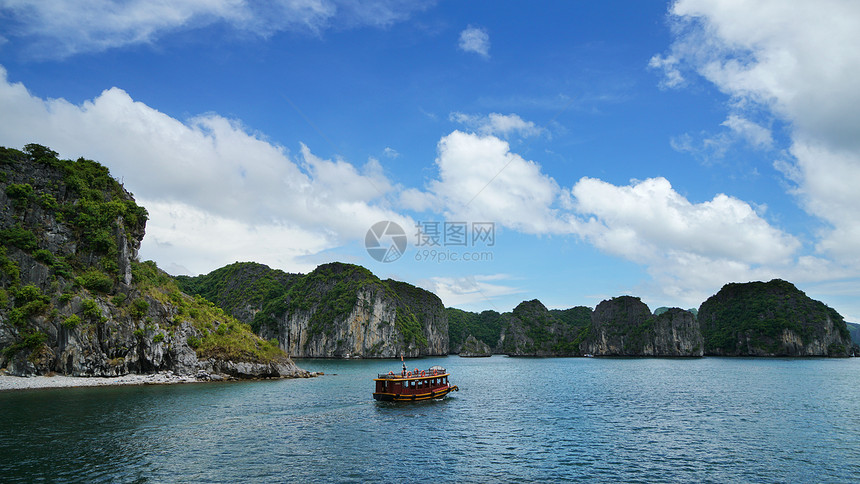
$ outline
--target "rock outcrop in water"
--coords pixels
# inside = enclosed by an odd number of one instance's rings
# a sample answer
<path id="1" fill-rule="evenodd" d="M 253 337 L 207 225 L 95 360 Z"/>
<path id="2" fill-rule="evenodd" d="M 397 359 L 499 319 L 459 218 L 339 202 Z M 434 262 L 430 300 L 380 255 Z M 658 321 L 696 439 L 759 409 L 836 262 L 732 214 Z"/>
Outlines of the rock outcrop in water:
<path id="1" fill-rule="evenodd" d="M 168 276 L 151 262 L 141 263 L 136 257 L 145 231 L 147 213 L 121 185 L 111 177 L 105 167 L 91 160 L 59 160 L 54 152 L 40 145 L 28 145 L 24 152 L 0 147 L 0 367 L 15 375 L 27 376 L 54 372 L 77 376 L 109 376 L 170 370 L 178 374 L 216 373 L 242 378 L 310 375 L 299 368 L 275 345 L 256 337 L 249 329 L 206 301 L 183 294 Z"/>
<path id="2" fill-rule="evenodd" d="M 488 357 L 492 355 L 490 348 L 486 343 L 475 338 L 473 335 L 469 335 L 469 336 L 460 348 L 459 355 L 463 357 Z"/>
<path id="3" fill-rule="evenodd" d="M 355 265 L 336 262 L 322 265 L 307 275 L 284 273 L 259 264 L 243 263 L 220 269 L 208 275 L 179 279 L 183 288 L 208 298 L 240 319 L 250 323 L 258 334 L 267 339 L 276 339 L 281 347 L 293 357 L 356 358 L 393 358 L 402 355 L 412 357 L 448 354 L 448 321 L 444 306 L 436 295 L 407 283 L 391 280 L 382 281 L 365 268 Z M 258 281 L 257 288 L 236 281 Z"/>
<path id="4" fill-rule="evenodd" d="M 821 302 L 813 300 L 789 282 L 775 279 L 769 282 L 734 283 L 725 285 L 718 293 L 704 302 L 699 309 L 699 321 L 705 341 L 705 354 L 727 356 L 850 356 L 852 343 L 848 329 L 841 315 Z"/>

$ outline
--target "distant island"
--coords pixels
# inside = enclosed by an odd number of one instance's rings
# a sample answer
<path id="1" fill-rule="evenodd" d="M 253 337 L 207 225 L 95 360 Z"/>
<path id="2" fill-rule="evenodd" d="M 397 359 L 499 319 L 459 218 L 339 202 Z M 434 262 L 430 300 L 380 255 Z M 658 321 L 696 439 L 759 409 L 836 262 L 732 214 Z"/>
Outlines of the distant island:
<path id="1" fill-rule="evenodd" d="M 310 377 L 290 358 L 382 358 L 460 355 L 467 356 L 652 356 L 656 357 L 747 356 L 849 356 L 860 353 L 857 325 L 848 325 L 837 312 L 782 280 L 727 284 L 697 309 L 659 308 L 653 312 L 639 298 L 626 295 L 604 301 L 596 306 L 549 310 L 538 300 L 524 301 L 510 312 L 485 311 L 478 313 L 445 307 L 435 294 L 402 281 L 381 280 L 364 267 L 337 262 L 321 265 L 308 274 L 291 274 L 253 262 L 238 262 L 197 277 L 167 275 L 151 261 L 140 262 L 137 257 L 148 214 L 102 165 L 89 159 L 61 160 L 47 147 L 30 143 L 22 151 L 0 147 L 0 368 L 13 375 L 114 376 L 162 371 L 208 378 Z"/>

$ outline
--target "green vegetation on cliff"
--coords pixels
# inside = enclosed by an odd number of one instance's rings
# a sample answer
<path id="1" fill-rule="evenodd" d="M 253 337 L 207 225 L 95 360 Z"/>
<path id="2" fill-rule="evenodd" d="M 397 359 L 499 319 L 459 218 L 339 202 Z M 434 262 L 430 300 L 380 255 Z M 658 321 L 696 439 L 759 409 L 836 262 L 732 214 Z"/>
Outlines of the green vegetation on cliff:
<path id="1" fill-rule="evenodd" d="M 501 314 L 495 311 L 487 310 L 480 313 L 475 313 L 453 308 L 447 308 L 449 331 L 449 344 L 452 349 L 461 347 L 470 335 L 492 348 L 497 346 L 502 330 Z"/>
<path id="2" fill-rule="evenodd" d="M 119 232 L 130 240 L 143 232 L 148 215 L 109 173 L 107 168 L 94 161 L 81 158 L 75 161 L 58 159 L 56 152 L 38 144 L 28 144 L 23 151 L 0 147 L 0 170 L 4 192 L 11 202 L 11 213 L 7 212 L 0 222 L 0 241 L 4 246 L 18 249 L 30 255 L 50 268 L 52 275 L 69 279 L 76 275 L 83 278 L 78 283 L 103 292 L 109 292 L 122 275 L 118 264 L 119 252 L 118 238 Z M 48 232 L 67 228 L 72 230 L 67 244 L 59 244 L 48 239 Z"/>
<path id="3" fill-rule="evenodd" d="M 181 322 L 190 322 L 197 331 L 197 335 L 188 339 L 188 343 L 195 351 L 199 358 L 213 358 L 234 361 L 243 361 L 266 363 L 286 356 L 275 341 L 267 341 L 258 337 L 247 324 L 242 323 L 225 313 L 223 309 L 200 296 L 190 296 L 182 292 L 172 277 L 157 268 L 154 262 L 147 261 L 143 263 L 133 263 L 134 276 L 138 287 L 149 297 L 175 309 L 174 318 L 152 325 L 153 329 L 163 328 L 169 332 L 177 330 Z M 148 308 L 144 299 L 137 299 L 127 306 L 129 314 L 141 317 L 147 314 Z"/>
<path id="4" fill-rule="evenodd" d="M 175 280 L 180 289 L 189 294 L 198 295 L 212 302 L 236 318 L 254 326 L 259 326 L 261 321 L 254 323 L 254 315 L 265 305 L 284 296 L 290 288 L 301 276 L 300 274 L 290 274 L 255 262 L 236 262 L 203 275 L 194 277 L 186 276 L 176 276 Z"/>
<path id="5" fill-rule="evenodd" d="M 785 347 L 784 337 L 788 334 L 796 335 L 804 345 L 809 345 L 816 341 L 827 346 L 825 354 L 836 356 L 848 354 L 850 334 L 843 318 L 833 309 L 818 301 L 812 299 L 787 281 L 775 279 L 768 282 L 732 283 L 726 285 L 715 295 L 706 300 L 699 309 L 699 318 L 705 343 L 705 354 L 735 355 L 740 354 L 793 355 L 791 349 Z M 832 327 L 832 331 L 828 331 L 828 325 Z"/>

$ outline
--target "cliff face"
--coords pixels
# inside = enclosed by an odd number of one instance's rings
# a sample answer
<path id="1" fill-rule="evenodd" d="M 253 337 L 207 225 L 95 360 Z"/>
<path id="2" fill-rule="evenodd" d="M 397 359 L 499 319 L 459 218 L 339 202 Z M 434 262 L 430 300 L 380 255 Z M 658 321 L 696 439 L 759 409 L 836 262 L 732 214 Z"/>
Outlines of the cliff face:
<path id="1" fill-rule="evenodd" d="M 384 283 L 395 292 L 397 300 L 397 310 L 403 317 L 410 318 L 418 323 L 423 337 L 417 340 L 427 341 L 420 354 L 430 356 L 448 355 L 449 350 L 449 334 L 448 317 L 441 299 L 433 293 L 404 282 L 387 279 Z"/>
<path id="2" fill-rule="evenodd" d="M 309 274 L 289 278 L 286 284 L 269 290 L 259 309 L 255 313 L 252 325 L 259 335 L 267 339 L 277 339 L 281 348 L 294 357 L 309 358 L 314 357 L 337 358 L 351 357 L 370 358 L 393 358 L 402 355 L 411 357 L 448 354 L 448 325 L 447 314 L 439 298 L 432 293 L 405 283 L 391 280 L 382 281 L 363 267 L 340 263 L 331 263 L 320 266 Z M 236 307 L 247 307 L 243 302 Z"/>
<path id="3" fill-rule="evenodd" d="M 137 262 L 137 253 L 145 231 L 146 211 L 110 176 L 106 168 L 91 160 L 59 160 L 54 152 L 37 145 L 28 145 L 25 152 L 0 147 L 0 334 L 0 366 L 14 375 L 31 375 L 55 372 L 78 376 L 115 376 L 135 372 L 171 370 L 181 374 L 219 372 L 237 376 L 306 376 L 274 346 L 269 347 L 265 341 L 249 339 L 250 331 L 203 302 L 182 294 L 154 264 Z"/>
<path id="4" fill-rule="evenodd" d="M 588 338 L 581 347 L 583 353 L 606 356 L 635 355 L 642 350 L 645 339 L 645 334 L 649 328 L 648 321 L 651 317 L 651 313 L 647 306 L 638 298 L 627 296 L 621 296 L 599 303 L 592 316 L 592 328 Z"/>
<path id="5" fill-rule="evenodd" d="M 754 282 L 742 284 L 727 284 L 715 295 L 704 302 L 699 309 L 699 319 L 705 339 L 705 354 L 733 356 L 849 356 L 852 344 L 847 326 L 843 319 L 836 311 L 820 302 L 813 300 L 790 283 L 777 279 L 767 282 Z"/>
<path id="6" fill-rule="evenodd" d="M 700 326 L 694 314 L 689 311 L 678 308 L 671 308 L 667 311 L 662 313 L 654 318 L 651 339 L 643 349 L 645 354 L 651 356 L 704 356 L 704 340 Z"/>
<path id="7" fill-rule="evenodd" d="M 698 325 L 692 313 L 676 308 L 670 309 L 654 317 L 649 308 L 638 297 L 622 296 L 601 302 L 595 309 L 592 318 L 592 327 L 589 337 L 581 345 L 582 353 L 600 356 L 702 356 L 703 346 L 702 336 Z"/>

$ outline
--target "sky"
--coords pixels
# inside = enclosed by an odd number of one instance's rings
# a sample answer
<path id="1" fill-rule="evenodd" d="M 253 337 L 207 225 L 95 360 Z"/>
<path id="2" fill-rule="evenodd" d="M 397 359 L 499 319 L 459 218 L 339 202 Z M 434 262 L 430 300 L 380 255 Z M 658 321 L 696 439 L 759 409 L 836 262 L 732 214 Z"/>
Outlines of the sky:
<path id="1" fill-rule="evenodd" d="M 290 272 L 307 272 L 331 260 L 360 264 L 381 277 L 406 281 L 433 291 L 449 306 L 470 310 L 508 311 L 524 300 L 539 299 L 549 308 L 590 307 L 617 295 L 638 295 L 648 306 L 697 307 L 726 283 L 784 279 L 840 312 L 849 321 L 860 321 L 860 58 L 860 3 L 855 1 L 715 0 L 570 2 L 342 0 L 210 1 L 77 0 L 47 2 L 0 0 L 0 145 L 20 149 L 29 142 L 48 146 L 67 159 L 90 158 L 105 164 L 150 214 L 139 256 L 172 274 L 202 274 L 237 261 L 255 261 Z"/>

